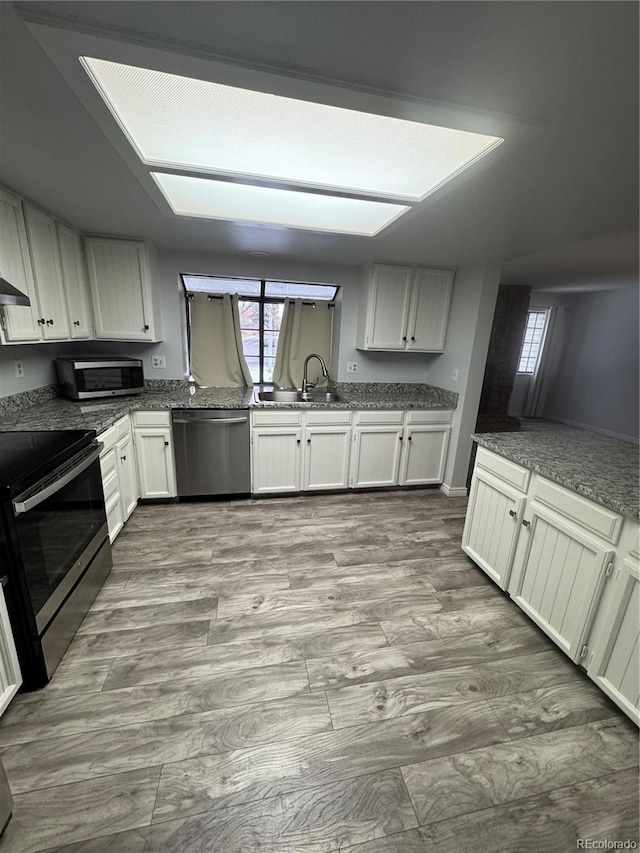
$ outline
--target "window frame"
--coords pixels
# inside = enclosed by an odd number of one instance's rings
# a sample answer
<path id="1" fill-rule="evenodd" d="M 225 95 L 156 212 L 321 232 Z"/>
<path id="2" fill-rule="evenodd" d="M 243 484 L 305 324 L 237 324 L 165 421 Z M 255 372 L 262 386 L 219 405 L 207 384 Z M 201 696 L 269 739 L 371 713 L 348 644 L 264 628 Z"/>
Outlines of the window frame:
<path id="1" fill-rule="evenodd" d="M 185 278 L 222 279 L 229 281 L 253 281 L 260 284 L 260 291 L 258 295 L 244 296 L 237 294 L 239 301 L 252 302 L 258 303 L 259 313 L 259 380 L 253 383 L 258 386 L 273 385 L 272 381 L 264 379 L 264 343 L 265 331 L 264 324 L 265 316 L 264 305 L 269 304 L 284 304 L 288 296 L 276 297 L 266 295 L 266 285 L 271 283 L 286 284 L 295 284 L 301 286 L 312 286 L 334 287 L 334 296 L 329 300 L 318 297 L 309 297 L 308 303 L 327 302 L 331 308 L 335 307 L 339 286 L 322 282 L 311 282 L 289 281 L 271 278 L 251 278 L 247 276 L 233 276 L 211 275 L 200 273 L 179 273 L 184 294 L 187 335 L 187 371 L 191 379 L 191 322 L 189 306 L 190 295 L 199 292 L 209 295 L 206 291 L 190 291 L 185 284 Z M 221 292 L 211 292 L 211 296 L 220 298 L 225 294 Z M 225 291 L 231 294 L 233 291 Z"/>
<path id="2" fill-rule="evenodd" d="M 527 320 L 524 331 L 518 359 L 518 368 L 515 375 L 534 377 L 539 367 L 542 354 L 545 343 L 549 322 L 550 308 L 540 308 L 532 307 L 527 310 Z M 539 315 L 544 315 L 544 323 L 542 329 L 542 333 L 535 358 L 535 363 L 532 370 L 521 370 L 520 366 L 524 356 L 525 342 L 526 333 L 529 326 L 529 318 L 532 314 Z M 530 361 L 531 355 L 525 357 Z M 531 346 L 529 351 L 531 352 Z"/>

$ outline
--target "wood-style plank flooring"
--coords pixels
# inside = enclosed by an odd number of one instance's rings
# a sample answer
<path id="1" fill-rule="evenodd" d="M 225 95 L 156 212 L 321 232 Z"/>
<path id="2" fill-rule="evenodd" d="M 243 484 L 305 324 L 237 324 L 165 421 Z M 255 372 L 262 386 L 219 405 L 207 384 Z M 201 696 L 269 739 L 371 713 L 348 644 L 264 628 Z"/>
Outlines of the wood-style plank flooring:
<path id="1" fill-rule="evenodd" d="M 17 697 L 0 722 L 0 751 L 15 797 L 15 814 L 0 845 L 0 853 L 107 853 L 432 853 L 561 853 L 576 850 L 576 840 L 638 842 L 638 731 L 459 550 L 466 502 L 429 490 L 138 507 L 113 549 L 114 568 L 48 688 Z"/>

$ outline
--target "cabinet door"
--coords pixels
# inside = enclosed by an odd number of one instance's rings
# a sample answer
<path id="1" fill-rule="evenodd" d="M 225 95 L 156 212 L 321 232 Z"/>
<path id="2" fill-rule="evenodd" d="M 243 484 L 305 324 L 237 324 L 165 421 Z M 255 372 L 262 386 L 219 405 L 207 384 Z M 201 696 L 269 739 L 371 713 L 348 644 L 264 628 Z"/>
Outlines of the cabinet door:
<path id="1" fill-rule="evenodd" d="M 408 341 L 407 348 L 412 351 L 421 351 L 440 352 L 444 350 L 454 272 L 450 270 L 433 270 L 417 268 L 414 273 L 411 302 L 409 310 Z"/>
<path id="2" fill-rule="evenodd" d="M 599 647 L 594 648 L 592 657 L 587 668 L 587 673 L 610 698 L 638 724 L 640 724 L 640 684 L 639 618 L 640 610 L 640 562 L 637 555 L 630 554 L 621 560 L 616 572 L 616 593 L 607 617 L 607 629 Z"/>
<path id="3" fill-rule="evenodd" d="M 4 712 L 13 697 L 17 692 L 22 683 L 22 678 L 11 626 L 5 601 L 4 590 L 0 585 L 0 715 Z"/>
<path id="4" fill-rule="evenodd" d="M 252 465 L 253 493 L 283 493 L 300 491 L 301 483 L 302 430 L 298 427 L 280 427 L 276 428 L 254 428 L 252 434 Z"/>
<path id="5" fill-rule="evenodd" d="M 403 440 L 403 428 L 391 426 L 357 426 L 355 430 L 355 435 L 351 479 L 351 483 L 354 488 L 360 488 L 398 485 L 398 480 L 400 457 Z"/>
<path id="6" fill-rule="evenodd" d="M 119 440 L 116 447 L 118 478 L 119 489 L 123 520 L 126 521 L 136 507 L 138 496 L 138 488 L 132 438 L 130 434 Z"/>
<path id="7" fill-rule="evenodd" d="M 306 428 L 304 436 L 304 462 L 302 484 L 303 490 L 343 489 L 348 488 L 350 450 L 351 444 L 351 426 L 315 426 Z"/>
<path id="8" fill-rule="evenodd" d="M 382 350 L 405 350 L 407 341 L 407 319 L 410 297 L 412 272 L 411 268 L 382 265 L 376 265 L 372 268 L 367 310 L 367 324 L 365 340 L 365 349 Z"/>
<path id="9" fill-rule="evenodd" d="M 95 338 L 101 339 L 145 341 L 153 340 L 152 319 L 147 305 L 148 269 L 145 243 L 123 240 L 110 240 L 99 238 L 90 238 L 85 241 L 89 279 L 95 326 Z"/>
<path id="10" fill-rule="evenodd" d="M 517 604 L 547 633 L 572 660 L 578 661 L 605 579 L 608 564 L 613 558 L 613 554 L 565 522 L 562 517 L 538 507 L 534 500 L 525 511 L 521 531 L 509 593 Z"/>
<path id="11" fill-rule="evenodd" d="M 92 323 L 89 302 L 88 287 L 80 235 L 58 221 L 56 225 L 66 302 L 70 336 L 73 339 L 86 339 L 92 336 Z"/>
<path id="12" fill-rule="evenodd" d="M 42 325 L 42 335 L 45 340 L 69 339 L 69 328 L 61 265 L 60 260 L 55 220 L 47 214 L 29 205 L 25 205 L 25 217 L 35 285 L 41 317 L 45 321 Z"/>
<path id="13" fill-rule="evenodd" d="M 145 427 L 135 429 L 135 451 L 139 490 L 140 498 L 147 499 L 171 498 L 177 496 L 173 455 L 171 440 L 171 429 L 160 427 Z"/>
<path id="14" fill-rule="evenodd" d="M 525 503 L 525 496 L 512 489 L 487 473 L 476 467 L 472 483 L 462 542 L 462 548 L 473 561 L 488 574 L 491 579 L 502 589 L 506 589 L 514 559 L 515 550 Z"/>
<path id="15" fill-rule="evenodd" d="M 403 456 L 401 463 L 400 485 L 438 484 L 442 483 L 450 430 L 449 426 L 437 426 L 408 426 L 405 431 Z"/>
<path id="16" fill-rule="evenodd" d="M 4 306 L 4 334 L 7 341 L 41 341 L 41 326 L 38 322 L 39 315 L 25 226 L 24 215 L 20 199 L 0 189 L 0 275 L 31 299 L 31 306 Z"/>

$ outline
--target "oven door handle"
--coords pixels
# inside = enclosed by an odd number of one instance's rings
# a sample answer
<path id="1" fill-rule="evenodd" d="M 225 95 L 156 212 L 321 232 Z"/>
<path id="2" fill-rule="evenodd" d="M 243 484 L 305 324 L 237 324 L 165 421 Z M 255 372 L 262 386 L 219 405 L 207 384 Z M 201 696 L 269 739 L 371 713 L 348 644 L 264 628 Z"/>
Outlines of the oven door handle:
<path id="1" fill-rule="evenodd" d="M 67 485 L 94 462 L 100 456 L 103 446 L 100 442 L 97 447 L 90 454 L 83 458 L 79 464 L 63 474 L 61 477 L 45 487 L 40 491 L 23 501 L 18 498 L 13 501 L 13 508 L 16 516 L 29 511 L 53 495 Z"/>

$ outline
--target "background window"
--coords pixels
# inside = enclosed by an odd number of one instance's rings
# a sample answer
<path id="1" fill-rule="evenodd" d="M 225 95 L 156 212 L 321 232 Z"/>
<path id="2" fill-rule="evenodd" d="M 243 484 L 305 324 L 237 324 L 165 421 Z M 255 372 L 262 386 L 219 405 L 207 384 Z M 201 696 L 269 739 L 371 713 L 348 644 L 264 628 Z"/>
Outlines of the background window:
<path id="1" fill-rule="evenodd" d="M 546 310 L 529 310 L 527 316 L 527 320 L 523 342 L 519 360 L 518 373 L 533 374 L 537 366 L 541 352 L 546 328 L 548 313 Z"/>
<path id="2" fill-rule="evenodd" d="M 230 293 L 239 295 L 240 325 L 243 343 L 243 349 L 254 383 L 272 383 L 285 298 L 300 298 L 312 301 L 334 301 L 338 287 L 329 285 L 233 278 L 185 274 L 181 276 L 186 293 L 201 292 L 215 294 Z"/>

